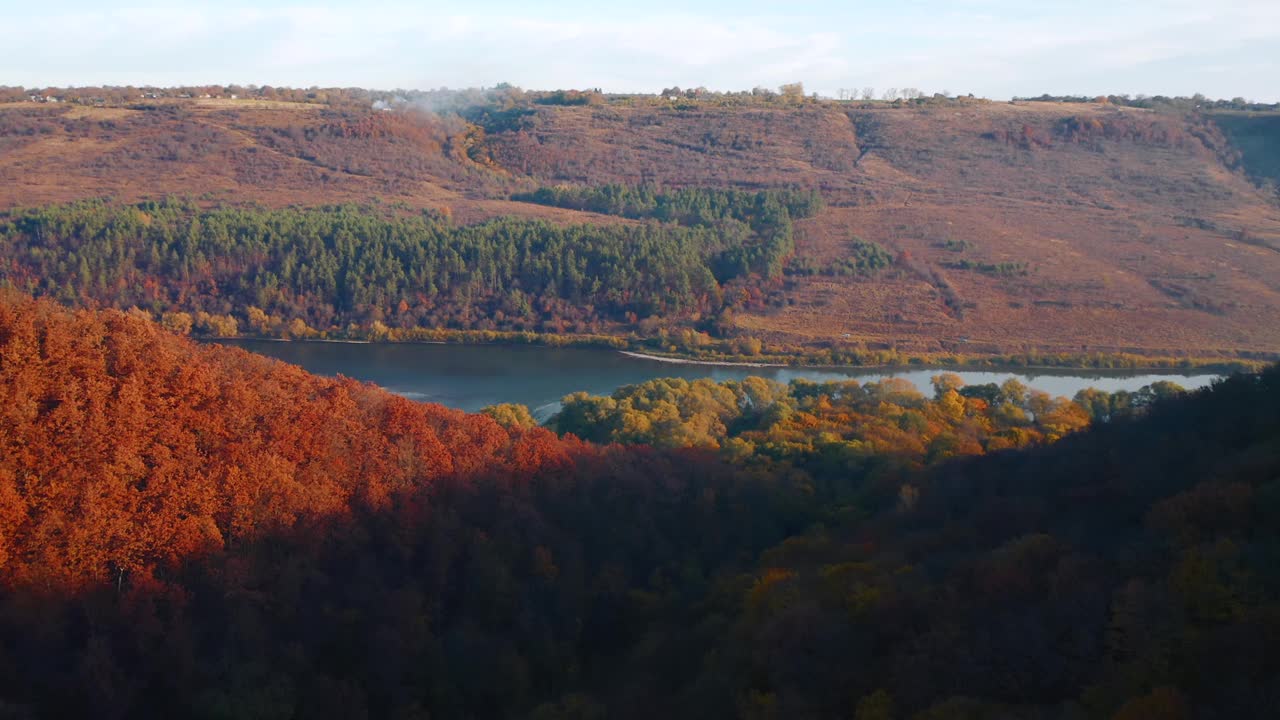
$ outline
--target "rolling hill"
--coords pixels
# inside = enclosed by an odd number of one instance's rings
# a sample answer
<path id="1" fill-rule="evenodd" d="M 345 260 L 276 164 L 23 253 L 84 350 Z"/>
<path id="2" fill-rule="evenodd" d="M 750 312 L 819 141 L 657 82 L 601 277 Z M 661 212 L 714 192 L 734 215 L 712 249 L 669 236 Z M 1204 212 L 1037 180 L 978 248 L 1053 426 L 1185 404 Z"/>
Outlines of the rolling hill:
<path id="1" fill-rule="evenodd" d="M 205 206 L 361 203 L 438 211 L 464 225 L 507 214 L 564 224 L 628 222 L 622 218 L 514 201 L 512 195 L 548 185 L 654 184 L 671 188 L 816 189 L 826 201 L 823 213 L 796 223 L 796 262 L 822 268 L 848 257 L 858 242 L 878 243 L 898 259 L 891 271 L 866 275 L 790 274 L 776 285 L 772 302 L 733 313 L 730 331 L 760 338 L 769 346 L 811 348 L 843 346 L 976 355 L 1031 351 L 1082 355 L 1125 352 L 1164 357 L 1272 357 L 1280 346 L 1280 207 L 1273 192 L 1261 186 L 1275 145 L 1273 122 L 1221 114 L 1178 114 L 1100 104 L 955 100 L 915 103 L 764 102 L 735 104 L 621 96 L 586 104 L 494 103 L 440 115 L 355 105 L 196 98 L 96 105 L 0 103 L 0 208 L 106 197 L 122 202 L 179 194 Z"/>

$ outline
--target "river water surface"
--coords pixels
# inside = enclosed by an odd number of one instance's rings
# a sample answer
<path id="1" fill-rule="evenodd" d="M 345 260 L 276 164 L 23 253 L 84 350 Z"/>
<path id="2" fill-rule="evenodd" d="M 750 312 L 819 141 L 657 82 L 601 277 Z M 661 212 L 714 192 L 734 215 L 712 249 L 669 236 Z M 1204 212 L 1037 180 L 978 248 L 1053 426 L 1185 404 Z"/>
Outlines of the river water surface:
<path id="1" fill-rule="evenodd" d="M 224 343 L 290 362 L 320 375 L 342 375 L 370 382 L 407 397 L 471 411 L 496 403 L 511 402 L 527 405 L 541 421 L 557 410 L 562 396 L 578 391 L 604 395 L 622 386 L 661 377 L 708 378 L 719 381 L 759 376 L 785 383 L 798 378 L 822 381 L 855 379 L 863 383 L 896 376 L 909 380 L 926 394 L 931 394 L 930 377 L 941 372 L 957 372 L 968 384 L 999 383 L 1014 376 L 1032 388 L 1070 397 L 1085 386 L 1108 391 L 1135 390 L 1158 380 L 1170 380 L 1190 389 L 1209 385 L 1217 374 L 1153 374 L 1149 372 L 1061 371 L 977 371 L 931 368 L 872 369 L 853 368 L 750 367 L 679 364 L 629 356 L 607 349 L 488 345 L 294 342 L 242 340 Z"/>

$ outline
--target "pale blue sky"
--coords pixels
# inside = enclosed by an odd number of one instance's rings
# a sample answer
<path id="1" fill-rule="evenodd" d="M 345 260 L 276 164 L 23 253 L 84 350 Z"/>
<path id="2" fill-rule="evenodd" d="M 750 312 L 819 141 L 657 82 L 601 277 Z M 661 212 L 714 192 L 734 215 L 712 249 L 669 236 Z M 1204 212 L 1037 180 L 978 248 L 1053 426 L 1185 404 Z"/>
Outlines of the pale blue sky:
<path id="1" fill-rule="evenodd" d="M 746 89 L 801 80 L 808 90 L 834 95 L 841 88 L 915 87 L 926 92 L 972 93 L 992 98 L 1049 93 L 1203 94 L 1280 101 L 1280 0 L 957 0 L 774 2 L 743 0 L 703 2 L 549 2 L 501 0 L 486 2 L 311 1 L 148 2 L 0 0 L 0 85 L 196 84 L 219 83 L 416 88 L 490 86 L 503 81 L 534 89 L 601 87 L 608 91 L 658 91 L 668 86 Z"/>

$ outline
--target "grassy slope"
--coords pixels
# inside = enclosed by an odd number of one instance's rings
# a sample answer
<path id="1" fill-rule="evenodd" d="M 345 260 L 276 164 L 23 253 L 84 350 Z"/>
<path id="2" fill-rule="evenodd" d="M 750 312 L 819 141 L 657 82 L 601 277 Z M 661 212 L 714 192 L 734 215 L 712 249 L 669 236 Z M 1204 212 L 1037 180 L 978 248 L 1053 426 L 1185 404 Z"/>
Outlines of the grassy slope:
<path id="1" fill-rule="evenodd" d="M 1222 162 L 1228 142 L 1214 129 L 1189 120 L 1140 110 L 1088 105 L 973 103 L 907 109 L 838 106 L 678 109 L 657 104 L 538 108 L 518 129 L 490 132 L 486 145 L 494 163 L 475 163 L 456 150 L 456 129 L 432 126 L 421 133 L 359 137 L 316 135 L 315 130 L 353 119 L 317 107 L 276 104 L 202 105 L 192 101 L 176 111 L 0 105 L 0 207 L 108 195 L 127 200 L 178 192 L 212 203 L 306 204 L 378 200 L 418 207 L 448 207 L 459 222 L 512 213 L 563 221 L 607 219 L 505 200 L 511 191 L 549 182 L 661 182 L 665 184 L 762 187 L 797 185 L 821 188 L 830 208 L 800 226 L 799 252 L 824 262 L 841 256 L 855 234 L 911 257 L 896 271 L 872 279 L 811 277 L 793 281 L 785 308 L 737 317 L 741 329 L 776 343 L 863 343 L 872 348 L 893 345 L 909 352 L 983 354 L 1035 348 L 1056 352 L 1135 352 L 1162 355 L 1279 351 L 1280 325 L 1270 321 L 1280 310 L 1280 212 L 1269 196 Z M 981 263 L 1026 262 L 1028 275 L 1004 277 L 946 267 L 962 258 Z M 1058 129 L 1069 116 L 1098 121 L 1107 132 L 1067 138 Z M 973 245 L 960 254 L 939 246 L 949 239 Z M 1259 157 L 1256 143 L 1238 141 L 1249 159 Z"/>

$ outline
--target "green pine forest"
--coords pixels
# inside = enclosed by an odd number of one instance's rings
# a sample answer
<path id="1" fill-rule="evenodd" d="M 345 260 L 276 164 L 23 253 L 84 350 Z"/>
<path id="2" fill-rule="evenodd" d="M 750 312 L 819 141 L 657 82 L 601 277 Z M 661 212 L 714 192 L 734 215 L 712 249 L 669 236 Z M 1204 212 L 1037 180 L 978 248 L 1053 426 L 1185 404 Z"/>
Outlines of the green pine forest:
<path id="1" fill-rule="evenodd" d="M 714 318 L 727 309 L 762 300 L 762 289 L 778 279 L 794 247 L 791 221 L 817 212 L 822 201 L 814 192 L 681 190 L 668 193 L 614 186 L 590 190 L 549 189 L 532 194 L 530 201 L 592 208 L 642 222 L 564 226 L 509 218 L 460 227 L 430 212 L 414 214 L 388 208 L 338 207 L 275 210 L 244 208 L 203 209 L 190 202 L 171 200 L 124 206 L 105 202 L 87 202 L 4 213 L 0 218 L 0 284 L 86 306 L 139 307 L 157 315 L 183 313 L 173 321 L 210 335 L 234 335 L 239 332 L 305 337 L 319 333 L 369 335 L 373 328 L 487 330 L 588 333 L 633 326 L 647 319 L 675 322 Z"/>

